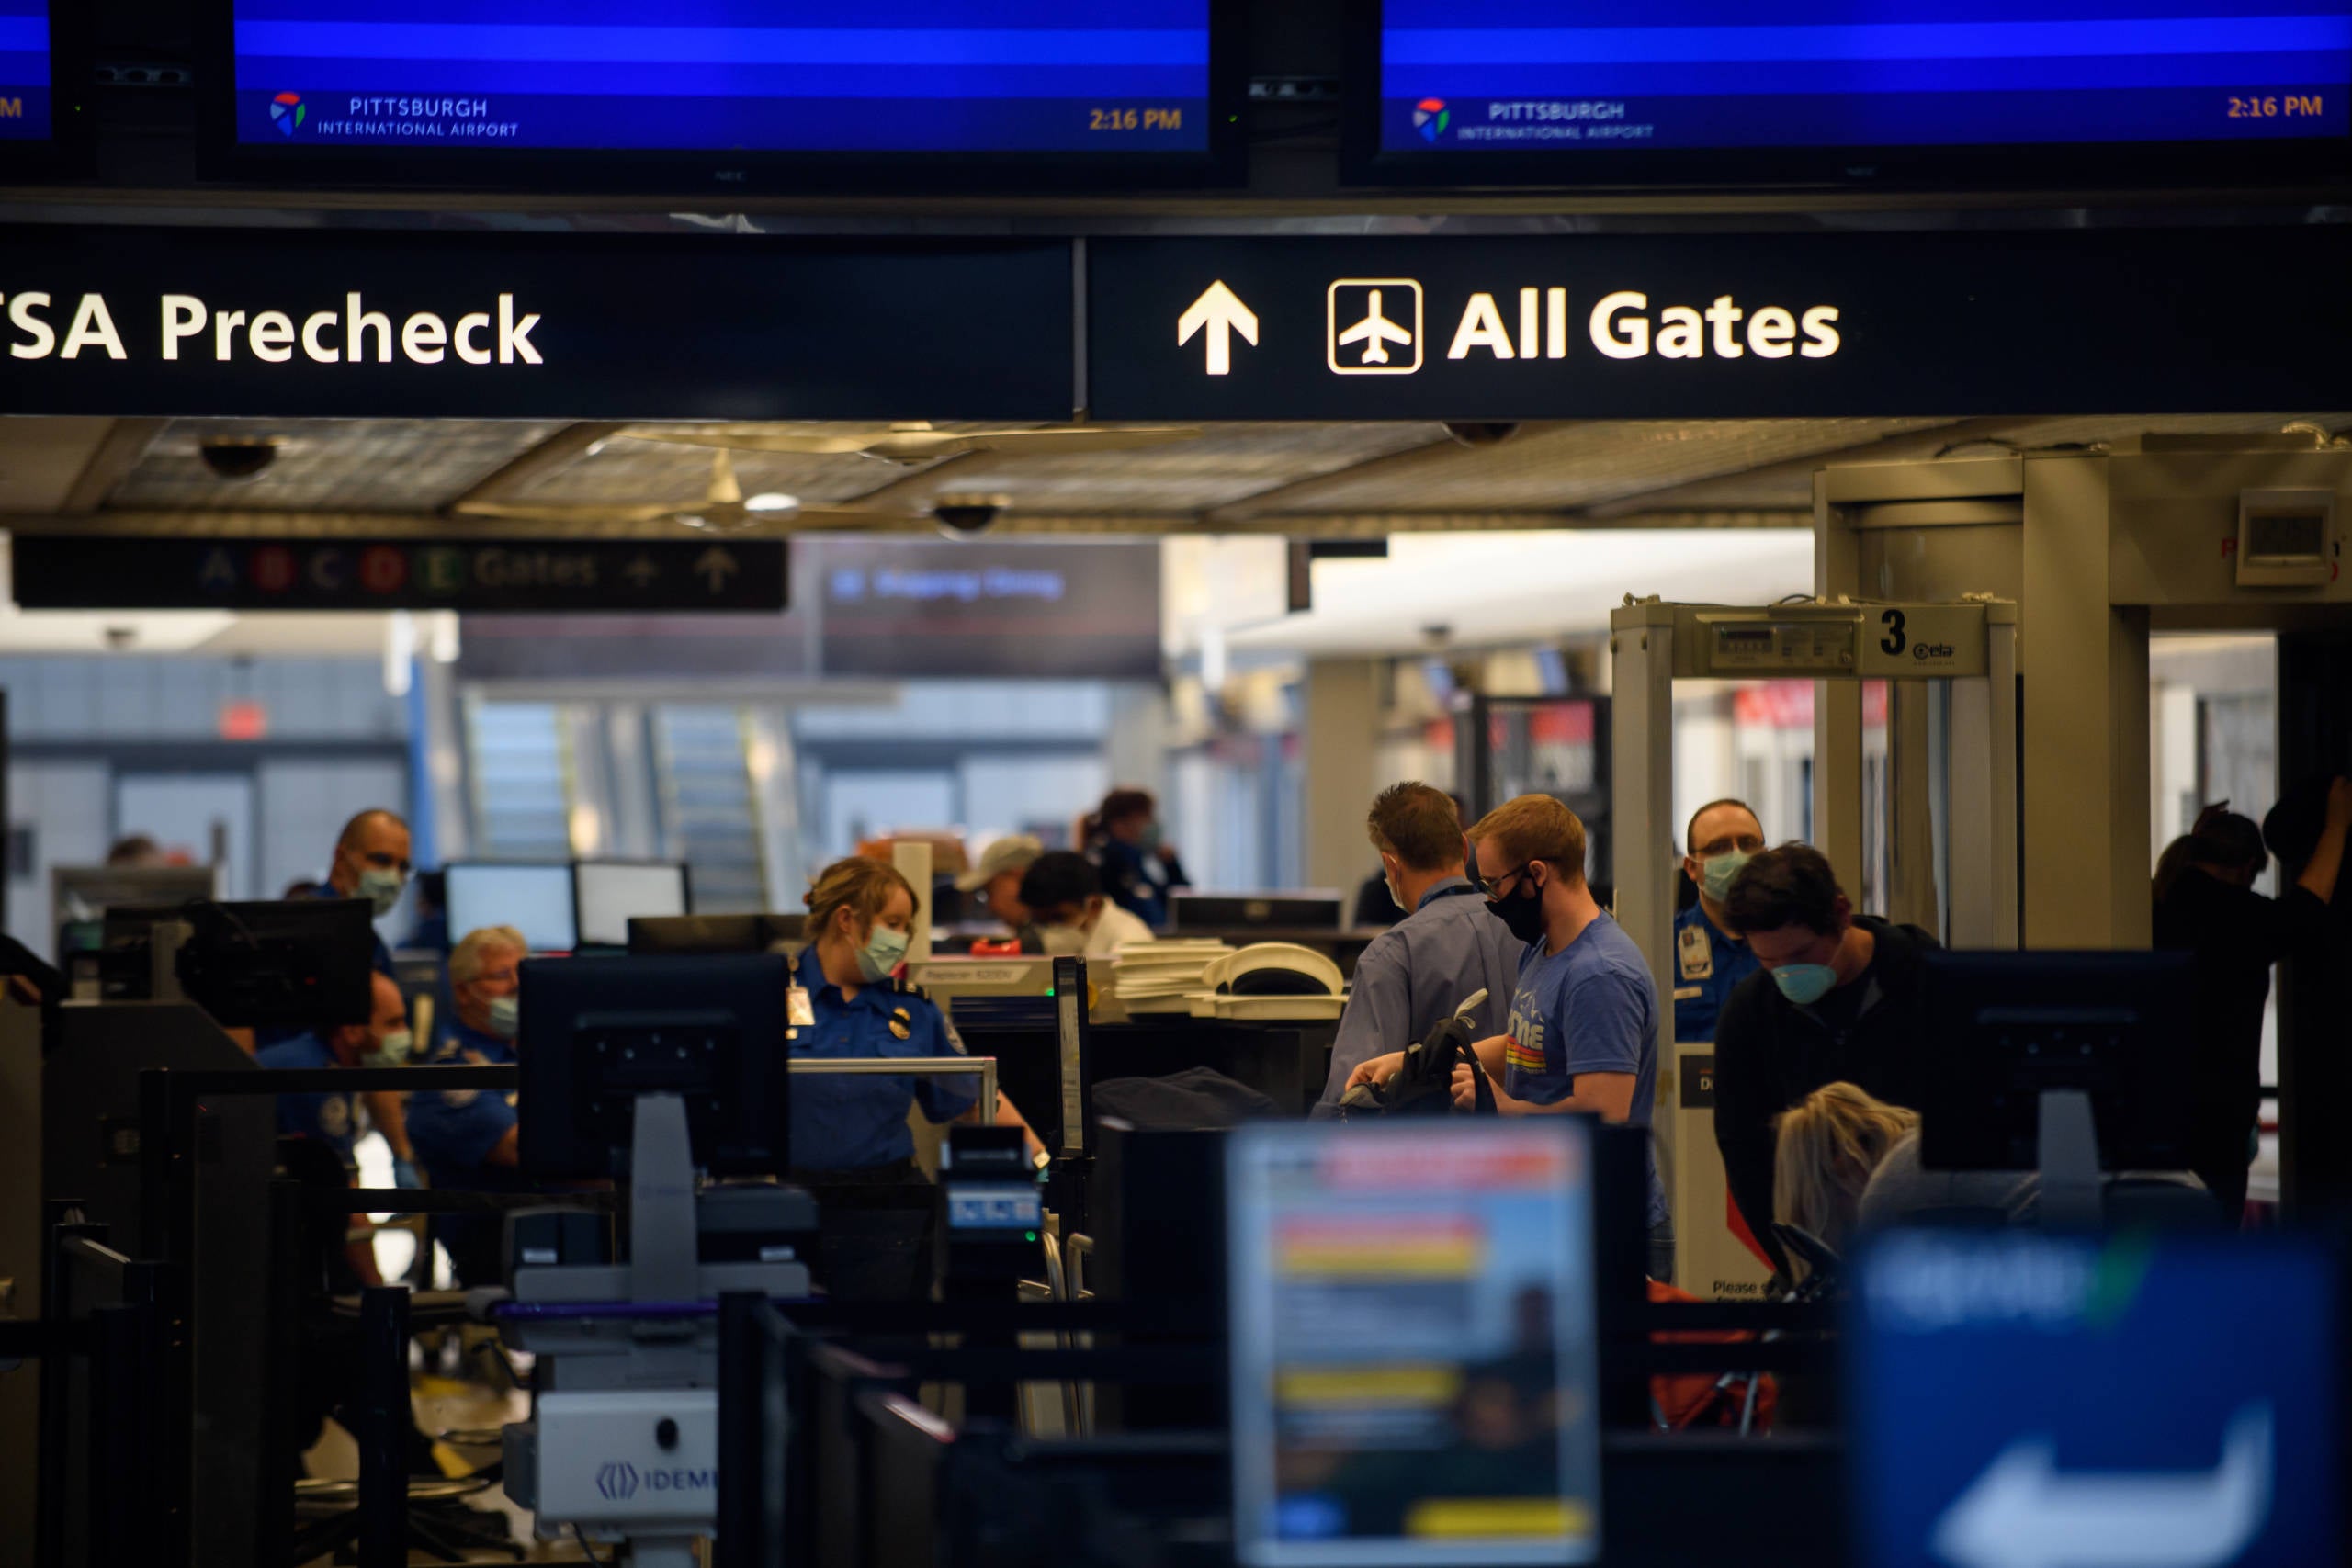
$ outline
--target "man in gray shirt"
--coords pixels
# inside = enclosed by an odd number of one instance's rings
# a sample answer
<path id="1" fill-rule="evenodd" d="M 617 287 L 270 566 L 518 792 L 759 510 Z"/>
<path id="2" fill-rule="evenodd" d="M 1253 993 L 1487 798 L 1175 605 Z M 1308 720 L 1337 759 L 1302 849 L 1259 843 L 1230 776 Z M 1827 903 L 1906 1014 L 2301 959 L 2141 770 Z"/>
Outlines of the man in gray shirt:
<path id="1" fill-rule="evenodd" d="M 1315 1116 L 1334 1117 L 1351 1074 L 1360 1063 L 1417 1043 L 1470 996 L 1483 989 L 1487 997 L 1468 1015 L 1472 1040 L 1503 1034 L 1524 948 L 1474 889 L 1465 874 L 1466 844 L 1458 813 L 1449 795 L 1427 784 L 1412 782 L 1395 784 L 1377 796 L 1367 818 L 1368 833 L 1397 905 L 1410 913 L 1370 943 L 1358 960 L 1337 1035 L 1329 1075 Z"/>

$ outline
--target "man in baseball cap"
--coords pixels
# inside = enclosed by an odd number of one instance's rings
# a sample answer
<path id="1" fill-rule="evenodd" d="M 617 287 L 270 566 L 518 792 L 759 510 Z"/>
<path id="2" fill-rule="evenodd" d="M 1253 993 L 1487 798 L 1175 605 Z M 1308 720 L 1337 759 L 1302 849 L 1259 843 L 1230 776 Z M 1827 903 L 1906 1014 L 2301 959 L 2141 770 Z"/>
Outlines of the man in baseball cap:
<path id="1" fill-rule="evenodd" d="M 956 879 L 956 888 L 966 895 L 978 894 L 978 905 L 1016 932 L 1030 922 L 1030 912 L 1018 897 L 1022 880 L 1026 869 L 1045 852 L 1040 840 L 1029 835 L 1009 835 L 997 838 L 989 844 L 971 869 Z"/>

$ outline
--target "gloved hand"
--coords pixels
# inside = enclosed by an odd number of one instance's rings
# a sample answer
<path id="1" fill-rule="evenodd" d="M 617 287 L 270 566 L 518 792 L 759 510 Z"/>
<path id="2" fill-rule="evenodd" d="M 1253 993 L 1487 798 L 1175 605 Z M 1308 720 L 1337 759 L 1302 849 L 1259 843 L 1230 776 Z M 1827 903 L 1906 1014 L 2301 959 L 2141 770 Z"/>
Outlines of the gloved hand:
<path id="1" fill-rule="evenodd" d="M 393 1175 L 395 1187 L 411 1190 L 423 1190 L 425 1185 L 414 1166 L 408 1159 L 395 1156 L 393 1162 Z"/>

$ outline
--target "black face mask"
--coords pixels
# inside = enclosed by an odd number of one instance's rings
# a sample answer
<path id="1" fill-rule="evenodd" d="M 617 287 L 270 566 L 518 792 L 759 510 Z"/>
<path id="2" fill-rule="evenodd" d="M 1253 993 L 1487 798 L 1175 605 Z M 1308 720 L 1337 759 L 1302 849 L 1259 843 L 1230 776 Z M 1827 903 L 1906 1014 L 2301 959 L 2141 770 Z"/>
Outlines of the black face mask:
<path id="1" fill-rule="evenodd" d="M 1543 907 L 1542 889 L 1522 874 L 1521 880 L 1523 890 L 1507 897 L 1488 900 L 1487 911 L 1503 921 L 1516 940 L 1531 943 L 1544 939 L 1546 934 L 1546 922 Z"/>

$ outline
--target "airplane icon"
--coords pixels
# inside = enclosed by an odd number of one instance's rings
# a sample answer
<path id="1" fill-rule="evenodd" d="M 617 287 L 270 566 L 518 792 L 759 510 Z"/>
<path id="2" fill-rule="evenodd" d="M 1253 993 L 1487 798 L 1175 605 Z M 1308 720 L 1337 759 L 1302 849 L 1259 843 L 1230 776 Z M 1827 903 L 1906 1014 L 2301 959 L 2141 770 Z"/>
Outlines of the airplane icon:
<path id="1" fill-rule="evenodd" d="M 1369 290 L 1368 315 L 1341 334 L 1336 341 L 1340 347 L 1361 342 L 1366 344 L 1361 359 L 1364 365 L 1388 365 L 1390 357 L 1385 346 L 1386 343 L 1408 344 L 1414 341 L 1413 334 L 1387 320 L 1383 313 L 1383 290 L 1375 288 Z"/>
<path id="2" fill-rule="evenodd" d="M 1406 278 L 1353 278 L 1333 281 L 1327 292 L 1327 367 L 1339 375 L 1403 375 L 1416 372 L 1422 364 L 1423 292 L 1419 281 Z M 1391 344 L 1410 355 L 1391 354 Z"/>

